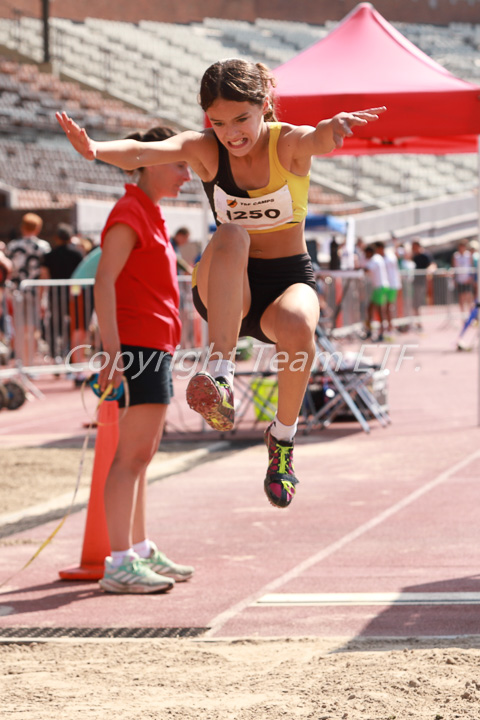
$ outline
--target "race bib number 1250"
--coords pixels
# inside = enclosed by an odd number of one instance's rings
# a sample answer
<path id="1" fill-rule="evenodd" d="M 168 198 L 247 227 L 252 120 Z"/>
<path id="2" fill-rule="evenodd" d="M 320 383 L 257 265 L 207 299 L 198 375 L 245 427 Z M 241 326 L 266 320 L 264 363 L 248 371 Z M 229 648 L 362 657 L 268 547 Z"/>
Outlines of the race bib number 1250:
<path id="1" fill-rule="evenodd" d="M 245 198 L 229 195 L 216 185 L 214 189 L 214 201 L 217 218 L 222 224 L 229 223 L 236 223 L 250 231 L 274 228 L 293 221 L 293 207 L 291 195 L 286 183 L 282 188 L 272 193 L 256 198 Z"/>

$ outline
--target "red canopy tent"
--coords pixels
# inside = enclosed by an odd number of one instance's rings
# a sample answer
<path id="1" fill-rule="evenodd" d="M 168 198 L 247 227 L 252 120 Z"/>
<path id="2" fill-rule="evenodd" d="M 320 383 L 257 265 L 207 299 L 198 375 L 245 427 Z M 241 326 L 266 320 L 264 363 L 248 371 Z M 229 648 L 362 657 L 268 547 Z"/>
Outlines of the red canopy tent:
<path id="1" fill-rule="evenodd" d="M 316 125 L 322 118 L 327 118 L 341 111 L 351 111 L 386 105 L 388 110 L 378 121 L 356 129 L 353 137 L 346 140 L 343 148 L 335 153 L 357 155 L 387 152 L 440 154 L 477 151 L 478 136 L 480 132 L 480 87 L 456 77 L 430 58 L 409 41 L 379 14 L 370 3 L 361 3 L 326 37 L 276 69 L 279 119 L 294 124 Z"/>
<path id="2" fill-rule="evenodd" d="M 305 124 L 314 126 L 321 120 L 342 111 L 354 111 L 385 105 L 388 111 L 377 121 L 355 129 L 354 133 L 335 154 L 421 153 L 440 154 L 480 151 L 480 87 L 456 77 L 426 55 L 383 18 L 370 3 L 360 3 L 329 35 L 276 69 L 278 107 L 280 120 L 298 125 Z M 480 426 L 480 367 L 479 363 L 478 423 Z M 477 308 L 480 307 L 480 282 L 478 286 Z"/>

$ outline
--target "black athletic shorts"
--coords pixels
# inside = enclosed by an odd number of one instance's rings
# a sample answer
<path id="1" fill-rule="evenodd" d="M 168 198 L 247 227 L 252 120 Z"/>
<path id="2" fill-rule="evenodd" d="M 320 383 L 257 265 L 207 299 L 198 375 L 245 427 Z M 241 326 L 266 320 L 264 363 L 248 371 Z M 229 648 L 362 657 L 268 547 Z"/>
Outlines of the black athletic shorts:
<path id="1" fill-rule="evenodd" d="M 457 282 L 456 284 L 456 288 L 458 293 L 464 293 L 473 292 L 474 288 L 473 284 L 468 282 Z"/>
<path id="2" fill-rule="evenodd" d="M 130 406 L 145 404 L 169 404 L 173 394 L 173 387 L 171 366 L 172 362 L 172 355 L 164 351 L 146 347 L 123 344 L 121 345 L 122 359 L 125 367 L 124 376 L 128 384 Z M 125 393 L 119 401 L 119 408 L 125 407 Z"/>
<path id="3" fill-rule="evenodd" d="M 274 342 L 264 334 L 260 326 L 260 320 L 267 307 L 289 287 L 297 283 L 304 283 L 316 290 L 316 284 L 310 256 L 308 253 L 293 256 L 270 259 L 249 258 L 247 270 L 251 294 L 251 305 L 249 311 L 242 321 L 239 336 L 250 336 L 267 343 Z M 207 310 L 200 298 L 195 281 L 195 272 L 192 279 L 192 290 L 194 306 L 204 320 L 208 320 Z"/>

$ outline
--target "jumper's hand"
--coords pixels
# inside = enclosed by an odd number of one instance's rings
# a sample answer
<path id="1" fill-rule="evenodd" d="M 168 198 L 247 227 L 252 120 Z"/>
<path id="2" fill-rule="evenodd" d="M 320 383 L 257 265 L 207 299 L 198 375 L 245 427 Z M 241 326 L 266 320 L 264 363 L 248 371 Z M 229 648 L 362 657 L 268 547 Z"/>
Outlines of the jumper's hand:
<path id="1" fill-rule="evenodd" d="M 352 128 L 359 125 L 363 125 L 378 119 L 379 114 L 385 112 L 387 108 L 384 106 L 382 107 L 372 108 L 362 111 L 356 111 L 351 113 L 343 112 L 336 115 L 332 118 L 332 122 L 333 140 L 336 148 L 342 147 L 345 137 L 351 136 L 353 132 Z"/>
<path id="2" fill-rule="evenodd" d="M 81 128 L 64 112 L 57 112 L 55 116 L 60 125 L 64 131 L 68 139 L 76 151 L 88 160 L 93 161 L 96 157 L 96 143 L 87 134 L 85 129 Z"/>

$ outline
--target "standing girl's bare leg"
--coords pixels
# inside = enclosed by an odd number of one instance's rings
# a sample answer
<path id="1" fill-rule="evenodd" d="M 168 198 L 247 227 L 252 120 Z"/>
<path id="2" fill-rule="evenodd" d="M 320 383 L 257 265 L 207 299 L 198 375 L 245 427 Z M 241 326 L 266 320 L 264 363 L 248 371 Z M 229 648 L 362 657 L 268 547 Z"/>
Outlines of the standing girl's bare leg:
<path id="1" fill-rule="evenodd" d="M 147 511 L 146 513 L 147 503 L 146 499 L 147 493 L 147 467 L 139 477 L 135 503 L 132 527 L 132 541 L 134 545 L 143 541 L 147 538 Z M 167 409 L 168 405 L 159 405 L 157 406 L 164 409 L 161 421 L 156 434 L 152 447 L 152 453 L 149 461 L 147 465 L 150 463 L 158 449 L 163 435 Z"/>
<path id="2" fill-rule="evenodd" d="M 167 405 L 153 404 L 130 406 L 119 424 L 119 440 L 117 450 L 105 484 L 105 508 L 110 545 L 113 551 L 124 551 L 131 547 L 134 541 L 133 534 L 134 521 L 136 524 L 136 538 L 145 531 L 145 513 L 142 507 L 145 501 L 144 488 L 139 494 L 139 479 L 145 472 L 157 448 L 158 428 L 164 424 Z"/>

